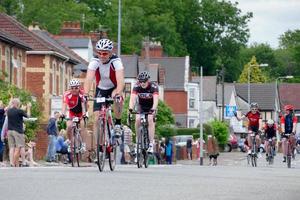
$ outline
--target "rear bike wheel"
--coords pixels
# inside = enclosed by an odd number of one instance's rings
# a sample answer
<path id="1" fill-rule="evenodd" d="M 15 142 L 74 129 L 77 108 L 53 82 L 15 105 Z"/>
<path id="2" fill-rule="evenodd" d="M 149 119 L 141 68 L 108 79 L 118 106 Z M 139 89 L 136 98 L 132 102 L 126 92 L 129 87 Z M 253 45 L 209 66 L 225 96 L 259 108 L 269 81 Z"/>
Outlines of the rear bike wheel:
<path id="1" fill-rule="evenodd" d="M 148 153 L 146 149 L 144 149 L 143 152 L 143 156 L 144 164 L 145 168 L 148 168 L 149 162 L 149 157 Z"/>
<path id="2" fill-rule="evenodd" d="M 77 166 L 80 167 L 80 161 L 81 154 L 80 150 L 81 151 L 80 149 L 82 148 L 82 143 L 79 137 L 80 137 L 80 133 L 76 133 L 75 142 L 76 143 L 75 156 L 76 157 L 75 160 L 77 162 Z M 75 148 L 75 145 L 74 146 Z"/>
<path id="3" fill-rule="evenodd" d="M 291 155 L 288 155 L 287 158 L 287 167 L 290 168 L 291 168 Z"/>
<path id="4" fill-rule="evenodd" d="M 106 153 L 105 136 L 105 123 L 104 125 L 103 120 L 99 120 L 99 122 L 97 128 L 97 163 L 99 171 L 102 172 L 104 168 L 105 162 Z M 101 144 L 101 140 L 102 142 L 104 144 Z"/>
<path id="5" fill-rule="evenodd" d="M 138 132 L 138 136 L 137 151 L 137 155 L 136 153 L 137 161 L 137 167 L 140 168 L 141 168 L 143 164 L 143 160 L 142 145 L 142 133 L 143 135 L 141 127 Z"/>
<path id="6" fill-rule="evenodd" d="M 257 158 L 256 154 L 252 154 L 254 155 L 251 155 L 251 162 L 253 167 L 257 167 Z"/>
<path id="7" fill-rule="evenodd" d="M 112 147 L 111 148 L 110 152 L 108 156 L 109 156 L 109 162 L 110 170 L 113 171 L 114 171 L 116 164 L 116 147 L 114 146 Z"/>

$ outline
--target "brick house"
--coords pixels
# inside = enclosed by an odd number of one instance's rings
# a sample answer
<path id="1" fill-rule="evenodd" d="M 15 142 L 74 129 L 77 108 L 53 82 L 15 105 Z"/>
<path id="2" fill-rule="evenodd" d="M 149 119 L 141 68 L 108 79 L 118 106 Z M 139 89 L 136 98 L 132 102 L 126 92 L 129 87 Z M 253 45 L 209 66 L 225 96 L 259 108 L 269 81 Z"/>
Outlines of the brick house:
<path id="1" fill-rule="evenodd" d="M 6 78 L 4 74 L 0 74 L 2 76 L 1 79 L 12 84 L 18 86 L 16 87 L 23 88 L 25 85 L 25 72 L 25 68 L 27 60 L 26 53 L 26 51 L 31 50 L 30 46 L 24 43 L 19 39 L 8 33 L 2 30 L 0 30 L 0 69 L 6 74 Z"/>
<path id="2" fill-rule="evenodd" d="M 71 50 L 53 38 L 51 34 L 38 28 L 38 26 L 32 26 L 28 28 L 23 25 L 14 18 L 3 13 L 0 13 L 0 18 L 1 52 L 0 54 L 1 66 L 8 75 L 7 81 L 31 92 L 33 97 L 34 95 L 41 106 L 43 115 L 41 120 L 42 122 L 40 131 L 37 134 L 36 142 L 37 142 L 36 158 L 39 159 L 45 155 L 47 146 L 47 135 L 45 132 L 45 125 L 51 113 L 51 99 L 55 97 L 60 97 L 68 87 L 68 82 L 73 76 L 75 66 L 81 68 L 86 68 L 87 62 L 81 58 Z M 16 65 L 18 67 L 12 67 Z"/>
<path id="3" fill-rule="evenodd" d="M 76 57 L 76 54 L 56 41 L 51 39 L 51 35 L 45 31 L 41 31 L 37 26 L 29 28 L 29 29 L 20 23 L 14 18 L 3 13 L 0 13 L 0 28 L 24 43 L 30 48 L 26 52 L 20 53 L 17 55 L 12 55 L 13 58 L 22 58 L 24 68 L 22 68 L 23 72 L 21 78 L 23 83 L 21 88 L 23 88 L 31 92 L 33 96 L 37 97 L 42 106 L 44 115 L 44 119 L 48 119 L 50 112 L 50 100 L 52 96 L 62 95 L 64 90 L 67 88 L 68 81 L 72 78 L 74 66 L 80 63 L 80 58 Z"/>

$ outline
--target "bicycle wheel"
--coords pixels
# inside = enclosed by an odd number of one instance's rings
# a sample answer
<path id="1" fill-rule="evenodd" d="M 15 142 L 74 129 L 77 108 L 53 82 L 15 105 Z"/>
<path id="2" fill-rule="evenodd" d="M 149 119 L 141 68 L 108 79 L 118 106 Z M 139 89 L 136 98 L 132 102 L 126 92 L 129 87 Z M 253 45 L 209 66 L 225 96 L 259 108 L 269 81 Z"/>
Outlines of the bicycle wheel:
<path id="1" fill-rule="evenodd" d="M 99 120 L 99 122 L 97 128 L 97 163 L 99 171 L 102 172 L 104 168 L 105 162 L 106 150 L 106 146 L 104 140 L 105 142 L 105 131 L 104 127 L 105 125 L 102 120 Z M 101 140 L 104 143 L 102 144 L 101 145 Z"/>
<path id="2" fill-rule="evenodd" d="M 147 150 L 144 149 L 143 152 L 143 159 L 145 168 L 148 168 L 149 160 L 149 156 Z"/>
<path id="3" fill-rule="evenodd" d="M 291 168 L 291 156 L 289 156 L 291 155 L 287 156 L 287 167 L 290 168 Z"/>
<path id="4" fill-rule="evenodd" d="M 251 162 L 253 167 L 257 167 L 257 158 L 256 154 L 255 154 L 251 156 Z"/>
<path id="5" fill-rule="evenodd" d="M 137 164 L 138 168 L 141 168 L 143 164 L 143 160 L 142 147 L 142 129 L 140 128 L 138 132 L 138 136 L 137 151 Z"/>
<path id="6" fill-rule="evenodd" d="M 71 149 L 71 162 L 73 168 L 75 166 L 76 158 L 76 137 L 75 139 L 76 135 L 76 130 L 74 127 L 72 131 L 73 132 L 73 136 L 72 140 L 73 146 Z"/>
<path id="7" fill-rule="evenodd" d="M 116 146 L 111 146 L 111 149 L 108 156 L 109 158 L 109 162 L 110 170 L 113 171 L 114 171 L 116 164 Z"/>
<path id="8" fill-rule="evenodd" d="M 74 144 L 77 144 L 73 146 L 75 147 L 75 161 L 77 162 L 77 166 L 80 167 L 80 149 L 82 144 L 81 143 L 79 136 L 80 133 L 77 132 L 75 138 Z"/>

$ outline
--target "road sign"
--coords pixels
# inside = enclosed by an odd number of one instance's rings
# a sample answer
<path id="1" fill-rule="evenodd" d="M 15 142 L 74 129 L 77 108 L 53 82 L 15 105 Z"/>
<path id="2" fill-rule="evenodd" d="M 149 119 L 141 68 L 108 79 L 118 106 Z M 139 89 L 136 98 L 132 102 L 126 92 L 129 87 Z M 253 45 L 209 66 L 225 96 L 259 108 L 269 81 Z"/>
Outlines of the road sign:
<path id="1" fill-rule="evenodd" d="M 225 110 L 225 117 L 230 118 L 230 117 L 234 117 L 234 112 L 236 112 L 237 108 L 237 106 L 232 106 L 226 105 Z"/>

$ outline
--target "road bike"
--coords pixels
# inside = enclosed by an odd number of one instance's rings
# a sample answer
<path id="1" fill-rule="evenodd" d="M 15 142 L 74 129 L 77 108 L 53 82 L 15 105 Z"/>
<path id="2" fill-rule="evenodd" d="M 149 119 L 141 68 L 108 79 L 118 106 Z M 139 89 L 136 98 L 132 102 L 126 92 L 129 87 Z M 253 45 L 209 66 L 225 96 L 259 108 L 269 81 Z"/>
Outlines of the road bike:
<path id="1" fill-rule="evenodd" d="M 143 164 L 147 169 L 149 161 L 149 157 L 148 150 L 150 142 L 149 138 L 148 125 L 148 115 L 154 113 L 146 112 L 131 112 L 131 114 L 139 114 L 140 116 L 140 127 L 138 128 L 137 135 L 138 133 L 137 142 L 137 151 L 136 155 L 137 161 L 137 166 L 138 168 L 142 168 Z M 129 113 L 129 122 L 131 122 L 131 116 Z"/>
<path id="2" fill-rule="evenodd" d="M 117 141 L 114 135 L 114 127 L 112 115 L 112 104 L 114 103 L 114 99 L 112 98 L 98 97 L 94 98 L 89 98 L 89 100 L 92 100 L 98 102 L 96 103 L 101 103 L 101 107 L 99 112 L 99 116 L 97 120 L 96 133 L 96 155 L 98 168 L 101 173 L 104 169 L 105 163 L 105 161 L 108 157 L 110 170 L 113 171 L 115 170 L 116 162 L 116 153 Z"/>
<path id="3" fill-rule="evenodd" d="M 266 148 L 267 154 L 267 158 L 266 158 L 269 164 L 270 165 L 274 163 L 275 151 L 275 147 L 274 142 L 272 138 L 269 138 L 268 140 L 268 144 Z"/>
<path id="4" fill-rule="evenodd" d="M 294 158 L 294 148 L 292 148 L 293 144 L 292 146 L 292 140 L 291 136 L 290 138 L 291 134 L 287 134 L 287 133 L 283 135 L 287 137 L 287 155 L 286 159 L 287 159 L 286 161 L 288 169 L 289 168 L 291 168 L 291 161 L 293 156 Z"/>
<path id="5" fill-rule="evenodd" d="M 257 158 L 258 158 L 257 154 L 256 139 L 256 135 L 258 135 L 258 133 L 257 132 L 253 132 L 253 131 L 248 134 L 250 134 L 250 138 L 252 142 L 251 154 L 248 154 L 247 158 L 248 162 L 248 165 L 251 160 L 251 164 L 253 167 L 257 167 Z"/>

